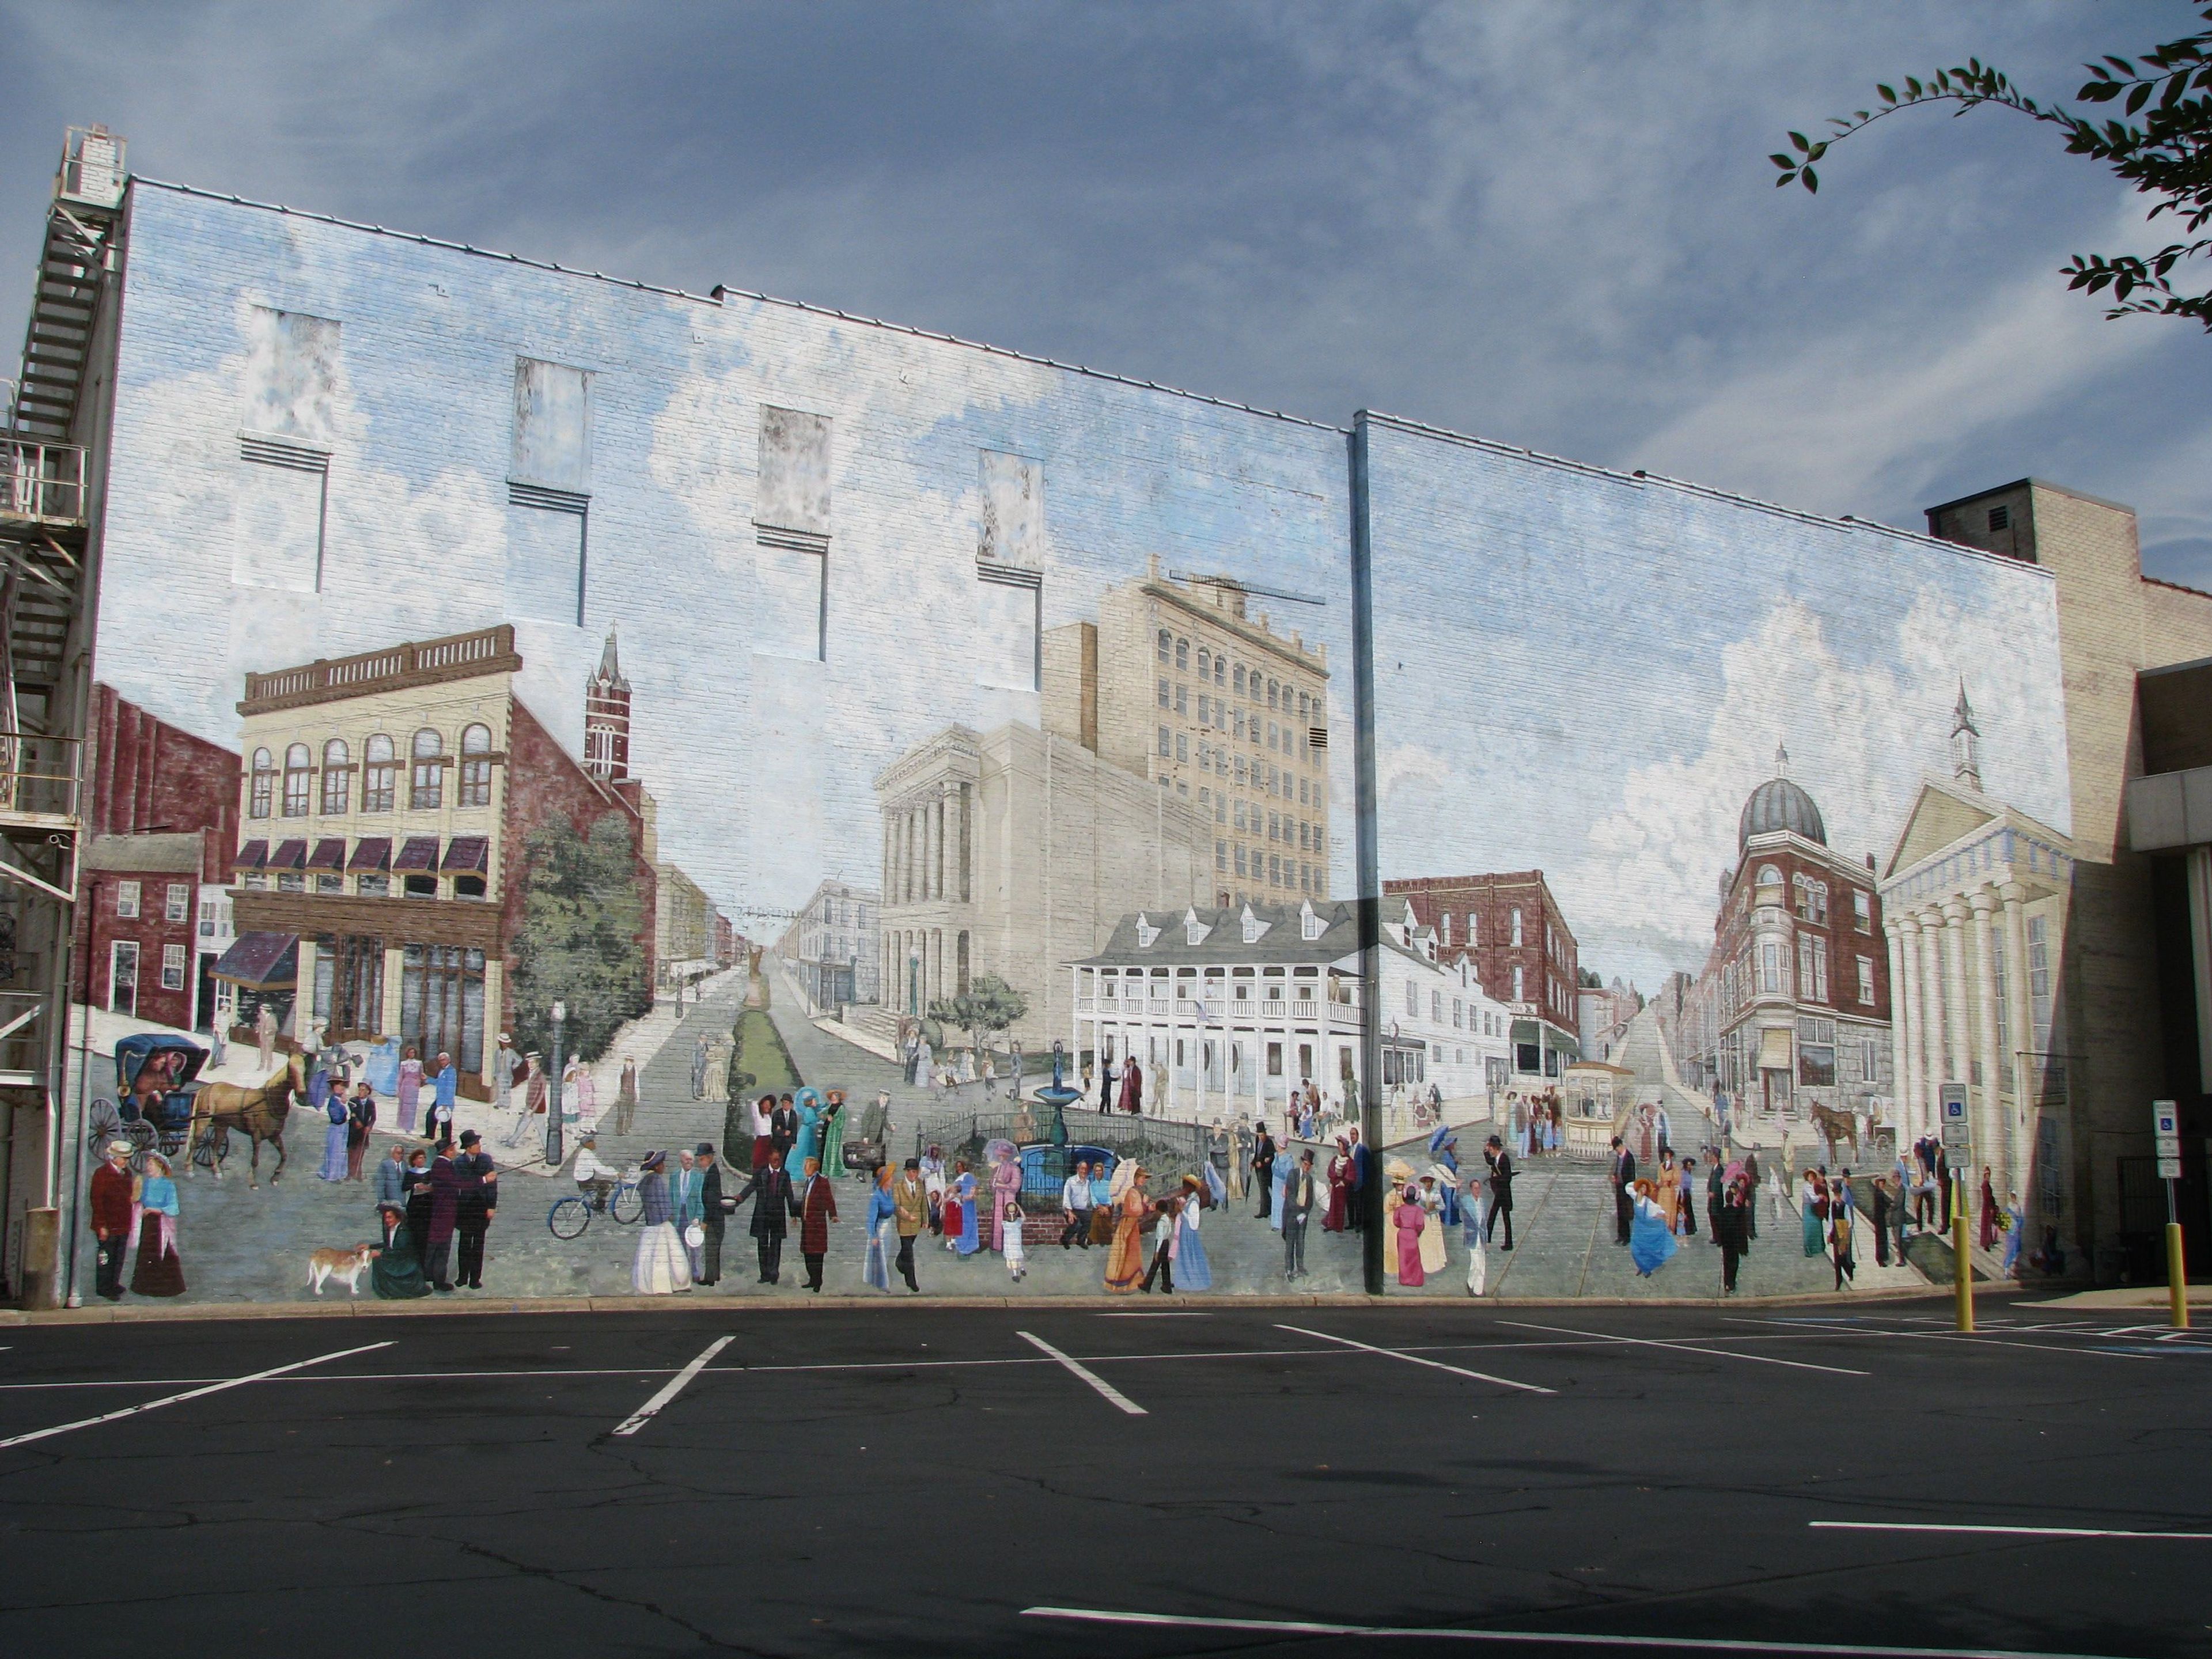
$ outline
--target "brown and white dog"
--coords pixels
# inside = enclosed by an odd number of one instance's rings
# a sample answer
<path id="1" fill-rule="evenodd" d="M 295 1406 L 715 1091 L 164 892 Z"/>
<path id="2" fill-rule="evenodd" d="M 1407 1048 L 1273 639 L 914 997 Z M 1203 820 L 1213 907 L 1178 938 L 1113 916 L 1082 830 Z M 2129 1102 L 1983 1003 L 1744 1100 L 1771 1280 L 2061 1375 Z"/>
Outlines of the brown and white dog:
<path id="1" fill-rule="evenodd" d="M 349 1293 L 357 1296 L 359 1278 L 369 1267 L 378 1251 L 369 1245 L 361 1245 L 344 1249 L 318 1249 L 312 1252 L 309 1260 L 309 1281 L 316 1295 L 320 1297 L 325 1281 L 335 1279 L 344 1280 Z"/>

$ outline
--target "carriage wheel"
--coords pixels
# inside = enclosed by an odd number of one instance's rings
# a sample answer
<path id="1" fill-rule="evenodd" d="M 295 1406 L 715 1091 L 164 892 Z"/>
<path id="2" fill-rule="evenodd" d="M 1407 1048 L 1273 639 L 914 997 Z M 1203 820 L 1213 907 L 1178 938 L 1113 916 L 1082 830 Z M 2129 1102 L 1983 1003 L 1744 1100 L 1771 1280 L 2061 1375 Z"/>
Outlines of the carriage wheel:
<path id="1" fill-rule="evenodd" d="M 88 1113 L 86 1132 L 88 1144 L 97 1150 L 120 1135 L 123 1127 L 119 1109 L 115 1101 L 99 1097 L 93 1101 Z"/>
<path id="2" fill-rule="evenodd" d="M 128 1158 L 129 1165 L 137 1173 L 144 1174 L 148 1154 L 155 1150 L 160 1138 L 155 1127 L 142 1119 L 123 1126 L 119 1137 L 128 1141 L 133 1148 Z"/>
<path id="3" fill-rule="evenodd" d="M 193 1142 L 190 1161 L 194 1167 L 219 1173 L 228 1146 L 218 1142 L 216 1127 L 210 1124 L 203 1127 Z"/>
<path id="4" fill-rule="evenodd" d="M 549 1228 L 556 1237 L 567 1241 L 580 1237 L 588 1226 L 591 1216 L 590 1207 L 580 1197 L 568 1196 L 557 1200 L 551 1207 L 549 1216 Z"/>
<path id="5" fill-rule="evenodd" d="M 617 1223 L 625 1225 L 635 1224 L 642 1215 L 642 1198 L 635 1184 L 626 1184 L 617 1188 L 613 1195 L 610 1206 L 611 1213 Z"/>

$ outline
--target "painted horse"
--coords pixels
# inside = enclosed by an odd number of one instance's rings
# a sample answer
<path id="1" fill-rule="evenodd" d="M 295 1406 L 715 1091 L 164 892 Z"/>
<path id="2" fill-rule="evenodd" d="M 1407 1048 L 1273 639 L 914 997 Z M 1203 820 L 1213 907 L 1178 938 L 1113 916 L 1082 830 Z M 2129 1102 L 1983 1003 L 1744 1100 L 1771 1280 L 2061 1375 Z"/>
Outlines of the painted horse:
<path id="1" fill-rule="evenodd" d="M 280 1177 L 287 1158 L 283 1134 L 292 1105 L 307 1093 L 307 1061 L 303 1054 L 289 1055 L 283 1069 L 264 1084 L 251 1088 L 218 1081 L 203 1085 L 195 1097 L 192 1122 L 194 1138 L 203 1134 L 211 1138 L 216 1155 L 212 1168 L 218 1181 L 222 1178 L 222 1163 L 230 1131 L 235 1129 L 251 1137 L 252 1155 L 249 1176 L 249 1188 L 258 1188 L 258 1154 L 264 1139 L 274 1146 L 277 1160 L 271 1176 L 272 1184 Z"/>
<path id="2" fill-rule="evenodd" d="M 1846 1141 L 1850 1145 L 1855 1160 L 1858 1158 L 1860 1133 L 1856 1115 L 1848 1112 L 1838 1112 L 1815 1103 L 1810 1107 L 1809 1121 L 1815 1133 L 1827 1144 L 1830 1164 L 1837 1163 L 1838 1142 Z"/>

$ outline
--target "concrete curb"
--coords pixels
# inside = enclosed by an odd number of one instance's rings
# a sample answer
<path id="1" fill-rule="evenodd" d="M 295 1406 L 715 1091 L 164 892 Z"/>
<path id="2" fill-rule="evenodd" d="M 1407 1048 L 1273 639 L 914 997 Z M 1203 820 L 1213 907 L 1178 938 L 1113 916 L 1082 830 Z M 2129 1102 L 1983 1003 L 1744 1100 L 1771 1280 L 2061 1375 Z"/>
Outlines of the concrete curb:
<path id="1" fill-rule="evenodd" d="M 434 1298 L 391 1304 L 371 1299 L 278 1304 L 214 1304 L 161 1306 L 137 1304 L 43 1310 L 0 1310 L 0 1328 L 59 1325 L 212 1322 L 289 1319 L 447 1317 L 476 1315 L 617 1314 L 710 1309 L 721 1315 L 856 1309 L 1104 1310 L 1128 1305 L 1124 1299 L 1087 1293 L 1080 1296 L 975 1297 L 805 1296 L 801 1297 L 621 1297 L 457 1299 Z M 1373 1297 L 1358 1293 L 1147 1298 L 1141 1305 L 1188 1309 L 1373 1308 L 1549 1309 L 1830 1307 L 1951 1299 L 1947 1289 L 1932 1288 L 1718 1298 L 1666 1297 L 1482 1298 Z M 1978 1286 L 1977 1299 L 2017 1295 L 2022 1286 Z"/>

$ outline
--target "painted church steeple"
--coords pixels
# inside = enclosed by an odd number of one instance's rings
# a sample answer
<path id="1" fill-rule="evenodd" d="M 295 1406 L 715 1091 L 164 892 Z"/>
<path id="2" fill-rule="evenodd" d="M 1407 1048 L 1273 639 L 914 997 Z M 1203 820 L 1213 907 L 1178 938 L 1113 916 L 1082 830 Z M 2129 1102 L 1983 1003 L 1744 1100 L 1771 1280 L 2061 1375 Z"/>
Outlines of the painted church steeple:
<path id="1" fill-rule="evenodd" d="M 631 686 L 619 669 L 616 633 L 611 626 L 598 668 L 586 681 L 585 704 L 585 764 L 589 775 L 604 781 L 619 781 L 628 778 L 628 746 L 630 722 Z"/>
<path id="2" fill-rule="evenodd" d="M 1982 789 L 1978 756 L 1978 732 L 1962 679 L 1954 708 L 1950 740 L 1955 779 L 1978 793 Z"/>

